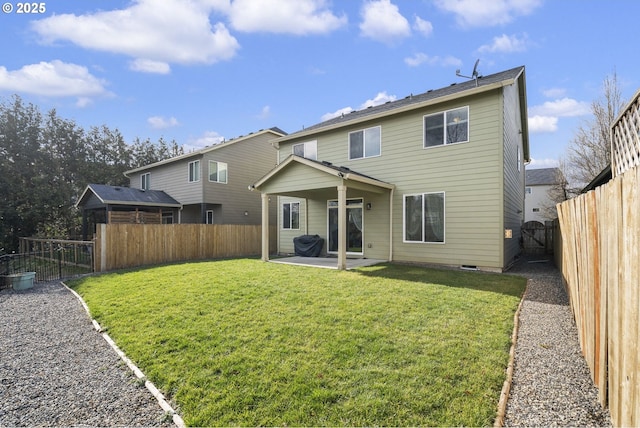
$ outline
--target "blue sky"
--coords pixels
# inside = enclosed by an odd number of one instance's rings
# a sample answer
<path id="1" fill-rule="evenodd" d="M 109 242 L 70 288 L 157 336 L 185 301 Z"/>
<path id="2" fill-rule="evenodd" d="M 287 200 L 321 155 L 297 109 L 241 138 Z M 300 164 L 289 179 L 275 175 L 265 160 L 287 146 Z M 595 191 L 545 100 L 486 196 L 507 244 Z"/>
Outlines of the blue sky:
<path id="1" fill-rule="evenodd" d="M 624 100 L 630 99 L 640 87 L 637 29 L 640 3 L 634 0 L 250 0 L 51 0 L 35 4 L 3 0 L 0 22 L 0 96 L 4 101 L 14 93 L 39 106 L 44 113 L 54 107 L 60 116 L 74 120 L 85 129 L 103 124 L 121 131 L 128 143 L 136 137 L 174 139 L 188 151 L 274 126 L 291 133 L 345 111 L 362 108 L 463 81 L 455 72 L 469 76 L 477 59 L 479 73 L 486 75 L 522 65 L 526 66 L 530 140 L 533 167 L 553 166 L 564 153 L 578 126 L 590 119 L 590 103 L 601 96 L 603 79 L 616 72 Z"/>

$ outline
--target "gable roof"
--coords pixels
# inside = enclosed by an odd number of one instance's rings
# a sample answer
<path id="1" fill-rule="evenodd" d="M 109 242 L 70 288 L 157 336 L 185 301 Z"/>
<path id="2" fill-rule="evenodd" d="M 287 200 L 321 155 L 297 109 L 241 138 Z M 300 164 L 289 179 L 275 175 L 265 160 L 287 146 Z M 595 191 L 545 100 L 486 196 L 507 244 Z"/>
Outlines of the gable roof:
<path id="1" fill-rule="evenodd" d="M 525 175 L 525 186 L 544 185 L 553 185 L 558 183 L 558 177 L 561 172 L 559 168 L 542 168 L 538 169 L 530 169 L 526 170 Z"/>
<path id="2" fill-rule="evenodd" d="M 93 194 L 102 204 L 109 205 L 151 206 L 158 207 L 166 207 L 181 208 L 181 204 L 163 191 L 157 190 L 145 190 L 119 186 L 115 186 L 96 184 L 89 184 L 81 196 L 76 203 L 76 207 L 85 205 Z"/>
<path id="3" fill-rule="evenodd" d="M 529 152 L 526 91 L 525 84 L 525 66 L 521 66 L 490 75 L 480 77 L 460 83 L 455 83 L 443 88 L 432 90 L 416 95 L 410 95 L 402 99 L 348 113 L 305 128 L 301 130 L 276 139 L 275 144 L 297 138 L 354 124 L 365 121 L 400 113 L 442 102 L 499 88 L 519 81 L 522 130 L 525 160 L 529 160 Z"/>
<path id="4" fill-rule="evenodd" d="M 341 166 L 336 166 L 329 162 L 313 160 L 291 154 L 285 160 L 249 188 L 259 190 L 259 187 L 276 175 L 287 168 L 289 164 L 296 163 L 302 164 L 330 175 L 357 182 L 387 189 L 394 189 L 394 185 L 354 171 L 349 168 Z"/>
<path id="5" fill-rule="evenodd" d="M 199 157 L 206 153 L 226 147 L 232 144 L 235 144 L 244 141 L 262 134 L 269 133 L 273 134 L 277 137 L 282 137 L 288 134 L 276 126 L 271 128 L 262 130 L 242 136 L 210 146 L 182 155 L 174 157 L 150 164 L 141 166 L 124 172 L 124 174 L 127 178 L 131 174 L 159 166 L 182 160 L 193 157 Z"/>

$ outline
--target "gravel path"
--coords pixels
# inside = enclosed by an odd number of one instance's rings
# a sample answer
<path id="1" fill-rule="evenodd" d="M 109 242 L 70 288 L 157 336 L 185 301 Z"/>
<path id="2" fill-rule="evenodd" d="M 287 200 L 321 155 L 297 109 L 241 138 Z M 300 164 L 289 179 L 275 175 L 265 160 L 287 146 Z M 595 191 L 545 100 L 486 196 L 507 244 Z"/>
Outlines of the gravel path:
<path id="1" fill-rule="evenodd" d="M 149 391 L 138 380 L 104 339 L 94 328 L 87 314 L 76 297 L 59 283 L 36 283 L 32 289 L 22 291 L 0 290 L 0 426 L 174 426 L 172 421 Z"/>
<path id="2" fill-rule="evenodd" d="M 590 378 L 589 371 L 580 349 L 577 330 L 559 272 L 550 261 L 538 263 L 546 257 L 521 259 L 509 272 L 530 278 L 519 316 L 519 328 L 515 351 L 513 379 L 504 422 L 505 426 L 611 426 L 610 412 L 602 409 L 597 400 L 597 390 Z"/>

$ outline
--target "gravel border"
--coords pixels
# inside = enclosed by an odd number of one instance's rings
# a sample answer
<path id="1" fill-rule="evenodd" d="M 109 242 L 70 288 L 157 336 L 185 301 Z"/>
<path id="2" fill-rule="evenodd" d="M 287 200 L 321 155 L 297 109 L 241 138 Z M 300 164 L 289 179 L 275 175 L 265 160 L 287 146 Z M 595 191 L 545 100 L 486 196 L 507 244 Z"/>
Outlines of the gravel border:
<path id="1" fill-rule="evenodd" d="M 145 382 L 136 377 L 114 350 L 96 330 L 81 303 L 72 292 L 59 282 L 35 283 L 33 288 L 21 291 L 6 289 L 0 290 L 0 426 L 150 426 L 173 427 L 172 414 L 164 410 L 145 386 Z"/>
<path id="2" fill-rule="evenodd" d="M 528 257 L 520 260 L 509 272 L 529 279 L 518 317 L 518 326 L 513 371 L 503 426 L 587 426 L 608 427 L 612 426 L 608 410 L 601 407 L 598 401 L 598 391 L 591 379 L 588 367 L 580 349 L 577 330 L 560 274 L 549 257 Z"/>

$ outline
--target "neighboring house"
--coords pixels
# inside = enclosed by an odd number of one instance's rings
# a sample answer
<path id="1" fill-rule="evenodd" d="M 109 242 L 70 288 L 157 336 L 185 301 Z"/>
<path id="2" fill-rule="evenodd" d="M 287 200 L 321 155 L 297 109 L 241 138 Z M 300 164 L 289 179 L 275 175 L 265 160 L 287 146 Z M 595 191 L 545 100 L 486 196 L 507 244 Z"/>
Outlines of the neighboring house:
<path id="1" fill-rule="evenodd" d="M 124 173 L 130 180 L 130 187 L 148 190 L 162 190 L 179 202 L 182 208 L 173 212 L 173 223 L 239 224 L 261 224 L 261 198 L 249 189 L 249 185 L 272 169 L 277 162 L 277 153 L 270 141 L 275 138 L 282 137 L 287 134 L 276 127 L 247 135 L 180 156 L 130 170 Z M 275 217 L 276 204 L 274 199 L 271 209 Z"/>
<path id="2" fill-rule="evenodd" d="M 542 168 L 538 169 L 526 169 L 525 192 L 525 222 L 536 221 L 545 224 L 545 221 L 550 221 L 557 217 L 555 209 L 555 203 L 549 194 L 552 189 L 560 183 L 562 174 L 559 168 Z"/>
<path id="3" fill-rule="evenodd" d="M 267 201 L 278 195 L 278 252 L 282 254 L 294 253 L 293 238 L 302 235 L 318 235 L 325 240 L 322 254 L 337 255 L 337 268 L 345 269 L 347 257 L 371 258 L 403 262 L 427 263 L 499 271 L 506 269 L 520 253 L 521 226 L 524 220 L 524 162 L 529 161 L 525 67 L 516 68 L 449 86 L 337 117 L 275 140 L 279 155 L 279 165 L 252 186 L 263 195 L 263 226 L 271 221 Z M 262 259 L 268 260 L 268 228 L 263 227 Z"/>
<path id="4" fill-rule="evenodd" d="M 182 205 L 164 192 L 159 190 L 150 190 L 134 189 L 126 187 L 97 184 L 88 184 L 75 206 L 82 209 L 82 233 L 84 241 L 88 238 L 89 230 L 95 231 L 95 225 L 99 223 L 145 223 L 149 224 L 172 223 L 173 213 L 178 211 Z"/>

